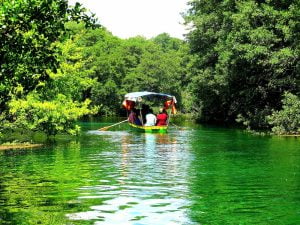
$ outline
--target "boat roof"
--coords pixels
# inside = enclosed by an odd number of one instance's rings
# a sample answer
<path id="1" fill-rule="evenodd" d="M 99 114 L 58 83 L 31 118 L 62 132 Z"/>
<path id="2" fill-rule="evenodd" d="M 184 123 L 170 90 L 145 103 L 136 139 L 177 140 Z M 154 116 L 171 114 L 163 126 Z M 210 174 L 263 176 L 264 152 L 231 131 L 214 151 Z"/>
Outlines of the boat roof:
<path id="1" fill-rule="evenodd" d="M 160 98 L 169 98 L 174 99 L 175 104 L 176 103 L 176 99 L 175 96 L 168 94 L 152 92 L 144 91 L 140 91 L 142 92 L 134 92 L 128 93 L 125 95 L 125 99 L 127 100 L 134 101 L 141 101 L 142 97 L 153 98 L 157 97 Z"/>

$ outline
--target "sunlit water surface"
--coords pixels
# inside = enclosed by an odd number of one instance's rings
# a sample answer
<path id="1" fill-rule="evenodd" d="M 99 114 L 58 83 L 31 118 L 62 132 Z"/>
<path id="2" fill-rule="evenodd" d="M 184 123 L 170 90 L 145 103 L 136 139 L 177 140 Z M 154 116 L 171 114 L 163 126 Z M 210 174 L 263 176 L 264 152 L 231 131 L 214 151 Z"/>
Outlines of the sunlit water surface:
<path id="1" fill-rule="evenodd" d="M 196 126 L 188 126 L 179 130 L 171 128 L 167 134 L 146 134 L 130 132 L 125 126 L 106 131 L 99 131 L 95 129 L 108 124 L 94 123 L 83 123 L 84 129 L 82 137 L 75 140 L 58 140 L 56 144 L 47 145 L 39 149 L 25 150 L 9 150 L 0 152 L 0 224 L 133 224 L 137 225 L 150 224 L 300 224 L 300 139 L 292 138 L 255 136 L 237 129 Z"/>

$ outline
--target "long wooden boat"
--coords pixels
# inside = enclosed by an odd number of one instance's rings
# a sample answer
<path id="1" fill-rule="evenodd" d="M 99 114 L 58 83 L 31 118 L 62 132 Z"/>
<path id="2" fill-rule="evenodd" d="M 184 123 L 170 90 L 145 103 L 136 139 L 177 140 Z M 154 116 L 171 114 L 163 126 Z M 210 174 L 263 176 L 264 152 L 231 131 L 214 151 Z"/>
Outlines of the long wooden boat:
<path id="1" fill-rule="evenodd" d="M 169 109 L 169 114 L 168 112 L 169 117 L 166 123 L 169 124 L 170 115 L 176 113 L 175 103 L 177 102 L 175 96 L 167 94 L 161 93 L 150 92 L 146 91 L 141 91 L 143 92 L 134 92 L 128 93 L 125 95 L 125 99 L 122 104 L 123 106 L 127 111 L 128 115 L 130 111 L 136 107 L 139 108 L 139 116 L 141 121 L 142 115 L 142 111 L 143 105 L 142 105 L 145 100 L 151 101 L 155 99 L 161 102 L 165 110 Z M 147 126 L 139 125 L 132 123 L 128 122 L 128 123 L 132 129 L 137 131 L 149 133 L 166 133 L 168 128 L 168 125 L 162 126 Z"/>
<path id="2" fill-rule="evenodd" d="M 129 123 L 128 123 L 133 130 L 141 132 L 150 133 L 167 133 L 168 126 L 140 126 L 135 124 Z"/>

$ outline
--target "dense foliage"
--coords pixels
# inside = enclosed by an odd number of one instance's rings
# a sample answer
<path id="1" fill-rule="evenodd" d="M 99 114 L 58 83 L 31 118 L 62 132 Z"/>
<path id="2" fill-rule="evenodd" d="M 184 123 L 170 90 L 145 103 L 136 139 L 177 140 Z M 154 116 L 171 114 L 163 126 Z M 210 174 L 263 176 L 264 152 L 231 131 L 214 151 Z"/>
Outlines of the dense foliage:
<path id="1" fill-rule="evenodd" d="M 5 123 L 4 125 L 6 129 L 18 129 L 36 131 L 44 131 L 48 135 L 55 135 L 60 132 L 66 132 L 70 134 L 77 134 L 81 128 L 75 124 L 76 120 L 84 115 L 91 113 L 90 109 L 88 108 L 90 101 L 88 100 L 82 103 L 72 101 L 64 95 L 60 94 L 54 99 L 50 101 L 41 100 L 39 97 L 33 94 L 29 94 L 25 99 L 19 99 L 10 101 L 9 106 L 9 116 L 14 118 L 14 123 Z"/>
<path id="2" fill-rule="evenodd" d="M 61 41 L 64 37 L 66 33 L 64 25 L 70 19 L 89 21 L 90 25 L 89 17 L 85 15 L 78 4 L 73 9 L 68 9 L 68 5 L 66 0 L 51 0 L 47 1 L 41 0 L 28 1 L 24 0 L 16 0 L 14 1 L 2 0 L 0 10 L 0 59 L 1 63 L 0 68 L 0 106 L 4 108 L 6 103 L 12 96 L 26 94 L 36 88 L 40 83 L 49 79 L 49 77 L 46 71 L 48 69 L 55 71 L 58 66 L 58 61 L 59 49 L 56 45 L 57 41 Z"/>
<path id="3" fill-rule="evenodd" d="M 49 128 L 38 126 L 36 121 L 43 120 L 50 117 L 39 114 L 32 114 L 32 112 L 43 111 L 43 114 L 51 114 L 51 110 L 46 110 L 46 105 L 53 100 L 58 108 L 69 102 L 68 106 L 78 110 L 80 107 L 80 103 L 72 103 L 72 97 L 67 100 L 62 97 L 58 97 L 60 92 L 56 92 L 53 96 L 49 96 L 52 80 L 49 74 L 56 73 L 60 63 L 61 48 L 57 45 L 66 38 L 67 32 L 64 24 L 68 21 L 84 21 L 86 26 L 91 26 L 96 22 L 92 15 L 88 16 L 78 3 L 73 8 L 68 8 L 67 0 L 37 0 L 33 1 L 19 0 L 12 1 L 2 0 L 0 10 L 0 100 L 1 113 L 0 118 L 0 132 L 7 132 L 6 129 L 12 125 L 26 129 L 34 129 L 47 130 L 48 135 L 61 130 L 68 131 L 74 126 L 70 123 L 66 123 L 61 120 L 54 120 L 44 121 L 46 124 L 52 122 L 52 126 L 58 129 Z M 56 110 L 57 117 L 65 118 L 64 110 Z M 31 102 L 32 98 L 26 98 L 33 91 L 36 103 Z M 82 115 L 80 111 L 76 116 L 70 117 L 72 121 Z M 65 116 L 69 119 L 69 114 Z M 65 101 L 59 101 L 63 98 Z M 86 112 L 84 106 L 83 111 Z"/>
<path id="4" fill-rule="evenodd" d="M 272 115 L 268 116 L 268 120 L 271 125 L 273 126 L 272 131 L 277 134 L 299 134 L 300 132 L 300 98 L 290 93 L 286 93 L 284 94 L 284 98 L 282 101 L 283 107 L 281 110 L 273 112 Z"/>
<path id="5" fill-rule="evenodd" d="M 300 90 L 299 84 L 300 68 L 299 60 L 300 52 L 300 6 L 299 1 L 275 1 L 271 0 L 261 1 L 248 0 L 238 1 L 230 0 L 226 1 L 194 0 L 189 3 L 191 7 L 186 16 L 186 21 L 192 28 L 188 36 L 192 51 L 198 58 L 194 63 L 195 69 L 191 76 L 190 86 L 194 102 L 193 107 L 197 110 L 199 119 L 206 121 L 232 122 L 237 119 L 251 128 L 269 128 L 266 116 L 270 115 L 272 111 L 280 109 L 282 95 L 286 90 L 299 96 Z"/>
<path id="6" fill-rule="evenodd" d="M 104 28 L 93 29 L 87 29 L 83 26 L 70 22 L 67 26 L 74 34 L 70 43 L 80 49 L 86 62 L 83 68 L 77 70 L 79 74 L 76 76 L 83 77 L 87 76 L 83 74 L 88 74 L 88 78 L 91 80 L 90 84 L 92 84 L 89 89 L 84 91 L 84 96 L 89 97 L 92 101 L 92 105 L 101 106 L 100 115 L 112 115 L 120 112 L 122 99 L 127 92 L 146 90 L 150 91 L 163 92 L 174 94 L 180 99 L 180 94 L 182 90 L 183 80 L 185 79 L 186 69 L 185 65 L 189 62 L 188 47 L 186 43 L 179 39 L 170 37 L 167 33 L 163 33 L 152 39 L 148 40 L 143 37 L 136 37 L 123 40 L 114 36 Z M 71 51 L 69 57 L 75 57 Z"/>
<path id="7" fill-rule="evenodd" d="M 94 18 L 86 15 L 84 10 L 77 4 L 72 8 L 68 8 L 67 0 L 51 1 L 38 0 L 34 1 L 26 1 L 22 0 L 12 1 L 4 0 L 0 13 L 1 43 L 1 67 L 0 82 L 1 100 L 0 131 L 5 133 L 20 130 L 43 131 L 49 135 L 65 132 L 74 134 L 78 132 L 78 128 L 73 123 L 83 115 L 94 113 L 110 115 L 120 112 L 121 108 L 120 104 L 126 92 L 138 90 L 160 91 L 174 94 L 180 92 L 181 81 L 184 74 L 184 66 L 187 56 L 187 46 L 183 41 L 171 37 L 167 34 L 162 34 L 153 39 L 149 40 L 142 37 L 137 37 L 124 40 L 117 38 L 104 28 L 93 26 L 93 29 L 88 28 L 95 23 Z M 67 22 L 69 21 L 80 21 L 83 23 Z"/>

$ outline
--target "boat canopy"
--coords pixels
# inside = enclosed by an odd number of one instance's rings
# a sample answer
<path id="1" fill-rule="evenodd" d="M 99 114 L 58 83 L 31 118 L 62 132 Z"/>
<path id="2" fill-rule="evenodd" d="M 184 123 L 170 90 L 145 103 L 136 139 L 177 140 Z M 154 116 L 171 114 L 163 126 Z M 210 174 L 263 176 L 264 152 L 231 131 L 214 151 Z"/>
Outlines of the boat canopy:
<path id="1" fill-rule="evenodd" d="M 125 95 L 125 100 L 127 100 L 137 102 L 141 102 L 143 98 L 144 97 L 149 99 L 154 98 L 171 99 L 173 99 L 175 104 L 177 102 L 175 96 L 169 95 L 170 94 L 159 93 L 144 91 L 140 92 L 136 92 L 128 93 Z"/>

